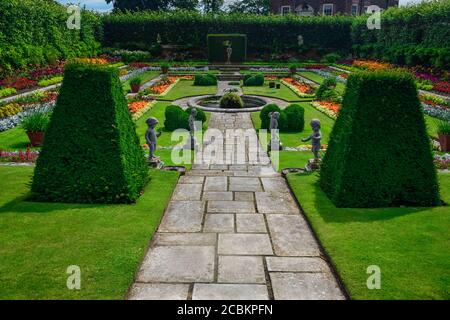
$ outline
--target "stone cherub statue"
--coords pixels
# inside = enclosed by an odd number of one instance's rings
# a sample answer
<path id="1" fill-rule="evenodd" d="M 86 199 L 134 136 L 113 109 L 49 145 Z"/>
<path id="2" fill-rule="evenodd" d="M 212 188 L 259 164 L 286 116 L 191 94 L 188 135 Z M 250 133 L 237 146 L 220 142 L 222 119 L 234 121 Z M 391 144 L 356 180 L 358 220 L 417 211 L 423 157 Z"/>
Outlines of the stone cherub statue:
<path id="1" fill-rule="evenodd" d="M 192 108 L 190 113 L 189 120 L 190 140 L 190 149 L 194 150 L 196 145 L 195 137 L 195 133 L 197 129 L 196 126 L 196 119 L 197 113 L 198 113 L 196 108 Z"/>
<path id="2" fill-rule="evenodd" d="M 148 126 L 148 128 L 145 135 L 146 141 L 149 148 L 149 161 L 152 162 L 158 162 L 159 159 L 154 155 L 157 145 L 157 139 L 161 134 L 161 132 L 156 133 L 155 129 L 156 125 L 160 122 L 155 118 L 151 117 L 146 120 L 146 122 Z"/>
<path id="3" fill-rule="evenodd" d="M 226 47 L 227 60 L 227 64 L 231 64 L 231 58 L 233 50 L 232 47 L 232 42 L 230 41 L 225 41 L 224 44 Z"/>
<path id="4" fill-rule="evenodd" d="M 278 127 L 279 123 L 278 122 L 280 117 L 280 113 L 278 112 L 271 112 L 269 113 L 270 121 L 269 127 L 271 135 L 271 139 L 268 148 L 269 152 L 273 150 L 278 151 L 282 149 L 281 143 L 278 134 Z"/>
<path id="5" fill-rule="evenodd" d="M 312 151 L 314 155 L 314 162 L 317 163 L 320 159 L 321 139 L 322 138 L 320 128 L 321 130 L 321 125 L 320 120 L 316 119 L 312 119 L 310 123 L 313 133 L 308 137 L 300 140 L 303 142 L 306 142 L 311 140 L 312 147 Z"/>

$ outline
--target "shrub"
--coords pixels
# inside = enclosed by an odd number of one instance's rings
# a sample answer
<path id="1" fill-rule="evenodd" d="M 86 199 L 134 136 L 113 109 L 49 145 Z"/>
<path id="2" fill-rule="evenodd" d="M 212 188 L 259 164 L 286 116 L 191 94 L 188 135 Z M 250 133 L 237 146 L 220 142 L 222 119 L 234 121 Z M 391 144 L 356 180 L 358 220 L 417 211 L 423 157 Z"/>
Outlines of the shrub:
<path id="1" fill-rule="evenodd" d="M 134 77 L 136 78 L 132 78 L 129 83 L 131 85 L 129 86 L 133 86 L 135 85 L 140 86 L 142 83 L 142 78 L 140 77 Z"/>
<path id="2" fill-rule="evenodd" d="M 3 97 L 11 95 L 16 93 L 18 91 L 14 88 L 0 88 L 0 98 Z"/>
<path id="3" fill-rule="evenodd" d="M 188 120 L 189 116 L 181 107 L 173 105 L 166 107 L 165 112 L 165 123 L 164 121 L 165 130 L 169 131 L 173 131 L 179 129 L 189 129 Z"/>
<path id="4" fill-rule="evenodd" d="M 438 130 L 437 130 L 439 134 L 448 135 L 450 135 L 450 121 L 439 121 L 438 126 Z"/>
<path id="5" fill-rule="evenodd" d="M 316 98 L 319 100 L 333 101 L 337 101 L 340 99 L 340 95 L 333 89 L 337 84 L 337 83 L 336 79 L 332 78 L 326 78 L 319 87 L 316 92 Z"/>
<path id="6" fill-rule="evenodd" d="M 194 85 L 197 86 L 212 86 L 217 85 L 217 78 L 215 75 L 211 74 L 198 74 L 196 75 L 195 76 Z"/>
<path id="7" fill-rule="evenodd" d="M 260 114 L 261 124 L 261 128 L 264 129 L 269 129 L 270 127 L 270 122 L 269 113 L 274 112 L 280 112 L 281 115 L 281 109 L 275 104 L 268 104 L 261 110 Z"/>
<path id="8" fill-rule="evenodd" d="M 300 132 L 304 130 L 304 115 L 305 111 L 304 108 L 297 104 L 292 104 L 282 111 L 282 113 L 286 115 L 286 119 L 285 122 L 281 128 L 281 131 L 294 132 Z"/>
<path id="9" fill-rule="evenodd" d="M 264 75 L 262 74 L 256 74 L 258 75 L 251 76 L 246 79 L 244 77 L 244 85 L 247 86 L 263 86 L 264 84 Z"/>
<path id="10" fill-rule="evenodd" d="M 439 188 L 425 124 L 415 85 L 410 74 L 380 71 L 378 72 L 364 72 L 353 74 L 348 78 L 347 87 L 342 107 L 332 132 L 327 152 L 323 160 L 320 176 L 320 186 L 337 207 L 383 207 L 403 205 L 416 206 L 431 206 L 439 204 Z"/>
<path id="11" fill-rule="evenodd" d="M 45 141 L 40 156 L 37 161 L 31 189 L 31 199 L 39 201 L 82 203 L 128 203 L 135 202 L 141 194 L 148 179 L 148 167 L 135 130 L 135 126 L 128 109 L 116 68 L 87 64 L 77 63 L 66 65 L 62 87 L 46 135 Z"/>
<path id="12" fill-rule="evenodd" d="M 322 62 L 327 63 L 335 63 L 342 58 L 341 57 L 339 54 L 335 53 L 330 53 L 323 56 Z"/>
<path id="13" fill-rule="evenodd" d="M 63 77 L 61 76 L 58 76 L 54 77 L 47 79 L 40 80 L 38 83 L 38 86 L 43 87 L 44 87 L 59 83 L 63 80 Z"/>
<path id="14" fill-rule="evenodd" d="M 10 117 L 22 111 L 22 107 L 19 104 L 15 103 L 11 103 L 0 107 L 0 119 Z"/>
<path id="15" fill-rule="evenodd" d="M 27 132 L 44 132 L 47 130 L 50 120 L 50 113 L 40 112 L 37 111 L 30 114 L 23 118 L 22 122 L 21 123 L 21 127 Z"/>
<path id="16" fill-rule="evenodd" d="M 242 99 L 239 94 L 233 93 L 226 93 L 220 100 L 220 107 L 226 109 L 237 109 L 242 108 L 244 107 L 244 103 Z"/>

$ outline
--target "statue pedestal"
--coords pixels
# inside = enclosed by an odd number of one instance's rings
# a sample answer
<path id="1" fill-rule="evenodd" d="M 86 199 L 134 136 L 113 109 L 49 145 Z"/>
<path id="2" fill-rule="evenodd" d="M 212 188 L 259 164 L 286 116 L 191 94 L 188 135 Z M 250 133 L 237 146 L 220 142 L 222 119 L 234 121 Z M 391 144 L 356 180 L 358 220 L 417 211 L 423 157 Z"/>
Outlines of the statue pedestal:
<path id="1" fill-rule="evenodd" d="M 305 170 L 306 172 L 310 172 L 320 169 L 321 159 L 309 159 L 307 165 L 305 166 Z"/>
<path id="2" fill-rule="evenodd" d="M 149 166 L 153 168 L 157 168 L 159 169 L 163 167 L 164 165 L 164 164 L 160 159 L 160 157 L 154 157 L 148 160 L 149 164 Z"/>

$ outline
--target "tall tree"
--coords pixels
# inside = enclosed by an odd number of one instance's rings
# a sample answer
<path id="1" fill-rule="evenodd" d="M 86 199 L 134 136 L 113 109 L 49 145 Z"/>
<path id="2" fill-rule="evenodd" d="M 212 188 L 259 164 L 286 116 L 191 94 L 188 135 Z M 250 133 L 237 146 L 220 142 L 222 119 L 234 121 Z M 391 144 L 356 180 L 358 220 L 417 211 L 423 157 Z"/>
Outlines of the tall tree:
<path id="1" fill-rule="evenodd" d="M 228 10 L 231 13 L 246 13 L 261 14 L 265 15 L 269 13 L 270 11 L 270 0 L 237 0 L 229 5 Z"/>
<path id="2" fill-rule="evenodd" d="M 134 11 L 151 10 L 156 11 L 160 10 L 177 9 L 196 10 L 199 4 L 199 0 L 106 0 L 107 3 L 113 3 L 115 10 L 127 10 Z"/>
<path id="3" fill-rule="evenodd" d="M 221 10 L 224 3 L 224 0 L 201 0 L 204 12 L 209 13 L 214 12 L 218 12 Z"/>

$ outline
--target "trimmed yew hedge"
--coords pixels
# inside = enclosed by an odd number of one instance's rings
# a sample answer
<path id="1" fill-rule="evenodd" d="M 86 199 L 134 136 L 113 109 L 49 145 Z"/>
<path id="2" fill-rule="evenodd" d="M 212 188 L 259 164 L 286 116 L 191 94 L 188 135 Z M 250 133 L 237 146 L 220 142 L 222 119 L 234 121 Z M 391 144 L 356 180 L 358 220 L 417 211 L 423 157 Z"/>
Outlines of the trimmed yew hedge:
<path id="1" fill-rule="evenodd" d="M 81 10 L 81 30 L 68 30 L 66 23 L 69 17 L 66 7 L 54 1 L 42 0 L 6 0 L 0 2 L 0 76 L 9 74 L 15 69 L 25 69 L 31 66 L 44 65 L 48 63 L 55 63 L 58 59 L 75 57 L 92 56 L 96 54 L 100 46 L 99 40 L 102 34 L 102 22 L 99 14 L 85 10 Z"/>
<path id="2" fill-rule="evenodd" d="M 320 186 L 337 207 L 384 207 L 405 205 L 410 206 L 433 206 L 439 204 L 439 188 L 428 136 L 420 103 L 412 76 L 404 73 L 384 72 L 361 72 L 349 76 L 342 107 L 331 134 L 327 152 L 323 160 L 320 175 Z"/>
<path id="3" fill-rule="evenodd" d="M 431 66 L 441 68 L 450 68 L 450 1 L 437 1 L 429 3 L 425 2 L 419 5 L 397 9 L 392 8 L 382 13 L 381 30 L 369 30 L 366 25 L 368 16 L 362 16 L 355 19 L 352 26 L 352 43 L 355 53 L 359 56 L 365 58 L 375 58 L 398 64 Z"/>
<path id="4" fill-rule="evenodd" d="M 247 38 L 247 47 L 249 52 L 256 53 L 283 53 L 287 50 L 312 49 L 325 52 L 338 51 L 348 52 L 351 47 L 350 37 L 351 17 L 339 16 L 303 17 L 275 15 L 268 16 L 241 14 L 215 14 L 205 15 L 195 12 L 184 12 L 152 12 L 124 13 L 108 15 L 104 19 L 104 46 L 129 48 L 137 43 L 145 45 L 149 48 L 156 44 L 159 33 L 162 44 L 178 45 L 186 49 L 197 48 L 207 50 L 207 34 L 245 34 Z M 303 37 L 303 45 L 299 45 L 299 36 Z"/>
<path id="5" fill-rule="evenodd" d="M 117 69 L 93 65 L 77 64 L 66 65 L 63 82 L 45 139 L 41 153 L 37 161 L 31 189 L 33 200 L 42 201 L 76 203 L 131 203 L 137 200 L 148 180 L 148 167 L 135 130 L 135 125 L 128 110 Z"/>
<path id="6" fill-rule="evenodd" d="M 247 54 L 247 38 L 245 34 L 208 34 L 207 38 L 208 52 L 208 58 L 210 62 L 227 62 L 227 56 L 226 47 L 223 42 L 230 41 L 232 44 L 232 54 L 229 60 L 234 63 L 241 63 L 245 62 Z"/>

